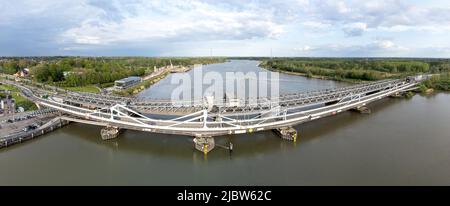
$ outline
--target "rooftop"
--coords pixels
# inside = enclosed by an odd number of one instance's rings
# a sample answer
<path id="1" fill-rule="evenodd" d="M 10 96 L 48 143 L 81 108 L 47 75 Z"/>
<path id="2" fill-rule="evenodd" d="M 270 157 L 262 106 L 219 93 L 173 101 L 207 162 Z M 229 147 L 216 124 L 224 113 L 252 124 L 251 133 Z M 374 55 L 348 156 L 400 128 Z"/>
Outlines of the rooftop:
<path id="1" fill-rule="evenodd" d="M 118 80 L 114 81 L 116 82 L 123 83 L 133 81 L 140 81 L 141 78 L 136 76 L 132 76 Z"/>

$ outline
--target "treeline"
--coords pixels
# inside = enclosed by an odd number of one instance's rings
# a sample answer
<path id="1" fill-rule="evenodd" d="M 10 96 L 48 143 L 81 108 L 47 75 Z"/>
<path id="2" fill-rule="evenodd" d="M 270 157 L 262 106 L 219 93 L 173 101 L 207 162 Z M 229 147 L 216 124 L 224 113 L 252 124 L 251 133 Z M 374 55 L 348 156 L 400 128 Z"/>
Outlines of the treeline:
<path id="1" fill-rule="evenodd" d="M 333 79 L 378 80 L 388 78 L 405 76 L 419 73 L 438 72 L 448 71 L 450 67 L 450 62 L 445 59 L 438 60 L 416 59 L 366 59 L 358 58 L 354 59 L 326 58 L 276 58 L 262 60 L 261 66 L 269 69 L 300 73 L 309 76 L 317 76 L 328 77 Z"/>
<path id="2" fill-rule="evenodd" d="M 0 72 L 8 74 L 13 74 L 25 68 L 29 69 L 31 73 L 31 78 L 39 82 L 56 83 L 57 85 L 69 87 L 82 86 L 93 84 L 103 84 L 110 83 L 116 80 L 130 76 L 141 76 L 152 72 L 155 66 L 156 68 L 172 64 L 185 66 L 197 64 L 208 64 L 226 61 L 224 58 L 158 58 L 136 57 L 47 57 L 40 58 L 38 57 L 30 57 L 28 58 L 20 58 L 0 59 Z"/>
<path id="3" fill-rule="evenodd" d="M 3 73 L 9 74 L 13 74 L 20 70 L 25 68 L 34 66 L 38 64 L 38 62 L 34 60 L 28 59 L 1 59 L 0 62 L 0 72 Z"/>
<path id="4" fill-rule="evenodd" d="M 450 72 L 450 59 L 437 59 L 435 60 L 429 60 L 427 61 L 430 66 L 430 72 L 433 73 L 446 73 Z"/>
<path id="5" fill-rule="evenodd" d="M 431 88 L 443 91 L 450 91 L 450 73 L 441 73 L 440 75 L 436 75 L 432 77 L 428 80 L 424 81 L 421 85 L 423 90 L 428 89 L 426 88 Z"/>

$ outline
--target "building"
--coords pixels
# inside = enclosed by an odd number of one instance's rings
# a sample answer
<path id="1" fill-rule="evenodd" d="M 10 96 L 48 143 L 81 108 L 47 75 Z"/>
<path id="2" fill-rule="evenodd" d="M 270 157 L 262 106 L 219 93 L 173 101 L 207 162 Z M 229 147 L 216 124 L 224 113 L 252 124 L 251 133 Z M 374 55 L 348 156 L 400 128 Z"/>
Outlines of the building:
<path id="1" fill-rule="evenodd" d="M 14 114 L 16 111 L 15 106 L 16 108 L 15 100 L 13 99 L 5 98 L 0 100 L 0 106 L 3 111 L 4 114 Z"/>
<path id="2" fill-rule="evenodd" d="M 24 77 L 28 76 L 29 72 L 29 69 L 27 68 L 23 68 L 25 69 L 20 70 L 13 75 L 16 77 Z"/>
<path id="3" fill-rule="evenodd" d="M 115 81 L 115 89 L 120 90 L 127 89 L 131 87 L 136 85 L 141 82 L 141 77 L 131 76 L 126 78 L 118 80 Z"/>

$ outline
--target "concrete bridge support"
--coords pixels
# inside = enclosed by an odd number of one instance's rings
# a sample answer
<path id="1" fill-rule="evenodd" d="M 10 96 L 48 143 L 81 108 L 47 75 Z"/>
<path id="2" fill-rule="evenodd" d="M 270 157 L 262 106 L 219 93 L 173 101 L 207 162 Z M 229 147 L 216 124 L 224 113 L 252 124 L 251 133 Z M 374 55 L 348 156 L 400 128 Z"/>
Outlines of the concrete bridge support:
<path id="1" fill-rule="evenodd" d="M 397 92 L 393 94 L 388 97 L 395 98 L 399 98 L 403 97 L 402 93 L 401 92 Z"/>
<path id="2" fill-rule="evenodd" d="M 406 91 L 398 92 L 389 96 L 389 97 L 394 98 L 409 98 L 413 96 L 414 96 L 414 94 L 419 92 L 421 91 L 413 90 L 410 90 Z"/>
<path id="3" fill-rule="evenodd" d="M 298 134 L 296 129 L 291 126 L 287 127 L 283 127 L 272 130 L 281 137 L 280 138 L 291 141 L 296 142 L 298 137 Z"/>
<path id="4" fill-rule="evenodd" d="M 204 153 L 205 155 L 212 150 L 215 146 L 215 142 L 213 137 L 204 137 L 198 136 L 200 137 L 195 137 L 193 140 L 195 149 L 196 149 Z"/>
<path id="5" fill-rule="evenodd" d="M 117 138 L 119 135 L 120 129 L 117 127 L 108 126 L 102 129 L 101 130 L 101 136 L 103 140 L 107 140 Z"/>
<path id="6" fill-rule="evenodd" d="M 371 112 L 371 111 L 368 107 L 364 106 L 360 106 L 352 110 L 358 112 L 362 114 L 370 114 Z"/>

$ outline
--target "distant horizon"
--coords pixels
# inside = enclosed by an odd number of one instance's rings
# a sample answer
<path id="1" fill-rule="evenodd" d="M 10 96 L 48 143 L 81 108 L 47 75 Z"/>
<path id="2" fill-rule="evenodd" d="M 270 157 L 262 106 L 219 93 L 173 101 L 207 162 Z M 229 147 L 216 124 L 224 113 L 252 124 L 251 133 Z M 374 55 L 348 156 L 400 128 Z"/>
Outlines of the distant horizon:
<path id="1" fill-rule="evenodd" d="M 120 55 L 114 56 L 104 56 L 84 55 L 86 56 L 78 55 L 44 55 L 40 56 L 0 56 L 0 58 L 30 58 L 37 57 L 35 58 L 56 57 L 69 57 L 92 58 L 133 58 L 137 57 L 144 58 L 227 58 L 231 59 L 236 58 L 319 58 L 342 59 L 450 59 L 450 57 L 403 57 L 397 56 L 399 57 L 393 56 L 370 56 L 366 57 L 358 56 L 353 57 L 349 56 L 350 57 L 328 56 L 271 56 L 273 57 L 267 56 L 129 56 L 125 55 L 121 56 Z"/>

